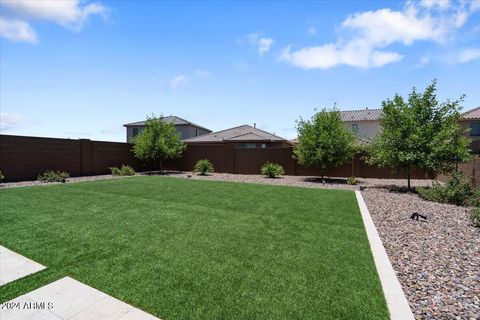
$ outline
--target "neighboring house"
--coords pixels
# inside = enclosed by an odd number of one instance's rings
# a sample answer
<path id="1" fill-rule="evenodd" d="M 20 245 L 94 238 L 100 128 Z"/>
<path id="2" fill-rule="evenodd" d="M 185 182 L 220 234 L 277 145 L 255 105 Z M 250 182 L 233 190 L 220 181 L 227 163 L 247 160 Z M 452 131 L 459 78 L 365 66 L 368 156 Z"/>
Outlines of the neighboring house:
<path id="1" fill-rule="evenodd" d="M 355 137 L 356 139 L 356 143 L 359 145 L 368 145 L 371 141 L 372 140 L 362 139 L 364 138 Z M 299 138 L 295 138 L 288 141 L 293 145 L 297 144 L 299 142 L 298 139 Z"/>
<path id="2" fill-rule="evenodd" d="M 166 122 L 171 122 L 175 124 L 176 129 L 180 134 L 182 140 L 203 135 L 213 132 L 211 130 L 201 126 L 179 117 L 170 115 L 171 116 L 162 117 L 162 120 Z M 144 130 L 146 121 L 142 121 L 138 122 L 123 124 L 126 129 L 126 136 L 127 142 L 131 142 L 133 138 Z"/>
<path id="3" fill-rule="evenodd" d="M 472 140 L 471 147 L 472 151 L 476 154 L 480 154 L 480 106 L 464 113 L 460 121 L 461 127 L 467 130 L 466 135 Z"/>
<path id="4" fill-rule="evenodd" d="M 254 125 L 253 127 L 248 125 L 242 125 L 240 126 L 220 131 L 211 133 L 205 135 L 184 140 L 185 143 L 190 144 L 234 144 L 236 148 L 259 148 L 280 147 L 284 147 L 292 145 L 287 140 L 274 134 L 259 129 Z"/>
<path id="5" fill-rule="evenodd" d="M 341 118 L 345 128 L 352 131 L 359 139 L 372 141 L 371 140 L 378 134 L 382 131 L 379 121 L 382 114 L 382 109 L 371 109 L 368 108 L 360 110 L 352 110 L 340 111 Z"/>

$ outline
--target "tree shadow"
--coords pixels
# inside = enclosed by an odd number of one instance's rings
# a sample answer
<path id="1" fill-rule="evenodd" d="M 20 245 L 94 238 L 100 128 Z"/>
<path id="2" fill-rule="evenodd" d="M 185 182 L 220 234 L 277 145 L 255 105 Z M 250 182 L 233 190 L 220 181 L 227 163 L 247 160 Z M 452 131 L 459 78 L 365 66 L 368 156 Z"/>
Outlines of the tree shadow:
<path id="1" fill-rule="evenodd" d="M 141 175 L 154 176 L 163 176 L 176 175 L 183 174 L 183 172 L 182 171 L 168 170 L 158 170 L 156 171 L 152 171 L 140 172 Z"/>
<path id="2" fill-rule="evenodd" d="M 372 185 L 374 186 L 369 186 L 365 188 L 371 189 L 384 190 L 391 193 L 403 193 L 401 194 L 409 193 L 416 194 L 415 187 L 413 187 L 410 189 L 409 190 L 407 186 L 389 185 Z"/>
<path id="3" fill-rule="evenodd" d="M 347 182 L 347 178 L 329 178 L 327 177 L 322 179 L 321 177 L 306 177 L 308 178 L 304 178 L 303 181 L 311 183 L 326 184 L 348 184 Z"/>

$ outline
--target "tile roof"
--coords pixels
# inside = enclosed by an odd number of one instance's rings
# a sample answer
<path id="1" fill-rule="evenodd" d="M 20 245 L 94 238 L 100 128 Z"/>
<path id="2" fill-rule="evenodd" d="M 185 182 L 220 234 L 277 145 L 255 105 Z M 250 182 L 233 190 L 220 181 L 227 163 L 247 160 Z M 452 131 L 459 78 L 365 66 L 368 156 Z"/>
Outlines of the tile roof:
<path id="1" fill-rule="evenodd" d="M 350 110 L 340 111 L 341 118 L 343 122 L 348 122 L 371 121 L 378 121 L 383 113 L 382 109 L 370 109 L 366 108 L 368 109 L 354 110 Z"/>
<path id="2" fill-rule="evenodd" d="M 228 142 L 245 141 L 268 142 L 272 141 L 274 142 L 287 141 L 283 138 L 270 133 L 248 125 L 242 125 L 240 126 L 231 128 L 224 130 L 203 135 L 183 140 L 187 143 L 195 143 L 218 142 Z"/>
<path id="3" fill-rule="evenodd" d="M 462 118 L 464 119 L 471 120 L 476 119 L 480 119 L 480 107 L 479 107 L 472 109 L 464 113 L 463 112 Z"/>
<path id="4" fill-rule="evenodd" d="M 359 136 L 355 136 L 356 142 L 361 145 L 366 145 L 370 143 L 371 143 L 371 141 L 367 139 L 358 137 Z M 298 137 L 290 140 L 288 141 L 293 144 L 297 144 L 299 142 Z"/>
<path id="5" fill-rule="evenodd" d="M 191 122 L 185 119 L 181 118 L 177 116 L 170 115 L 170 116 L 160 118 L 166 122 L 171 122 L 175 124 L 173 125 L 189 125 L 202 129 L 206 130 L 210 132 L 211 132 L 211 130 L 202 126 L 199 125 Z M 140 121 L 138 122 L 129 123 L 122 125 L 125 127 L 130 127 L 145 126 L 145 121 Z"/>

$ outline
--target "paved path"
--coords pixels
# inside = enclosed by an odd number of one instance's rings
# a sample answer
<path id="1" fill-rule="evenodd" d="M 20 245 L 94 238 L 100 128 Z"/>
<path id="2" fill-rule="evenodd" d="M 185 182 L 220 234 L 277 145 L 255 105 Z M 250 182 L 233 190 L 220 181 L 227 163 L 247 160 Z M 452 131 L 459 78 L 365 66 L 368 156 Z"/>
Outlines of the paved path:
<path id="1" fill-rule="evenodd" d="M 0 310 L 0 319 L 3 320 L 63 320 L 130 320 L 157 320 L 159 319 L 149 314 L 110 296 L 98 290 L 84 284 L 69 277 L 63 278 L 3 304 Z"/>
<path id="2" fill-rule="evenodd" d="M 13 281 L 24 277 L 31 274 L 42 270 L 46 268 L 46 267 L 21 255 L 14 252 L 0 245 L 0 286 Z"/>

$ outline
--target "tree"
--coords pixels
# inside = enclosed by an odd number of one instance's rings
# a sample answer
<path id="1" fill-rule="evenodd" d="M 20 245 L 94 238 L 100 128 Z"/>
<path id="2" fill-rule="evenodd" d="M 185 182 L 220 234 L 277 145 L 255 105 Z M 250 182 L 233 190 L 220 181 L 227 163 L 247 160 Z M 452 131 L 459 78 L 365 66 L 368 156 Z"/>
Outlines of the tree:
<path id="1" fill-rule="evenodd" d="M 136 157 L 145 161 L 159 161 L 160 171 L 163 167 L 163 161 L 168 158 L 179 158 L 186 147 L 185 144 L 181 141 L 180 136 L 172 122 L 166 122 L 162 120 L 162 117 L 156 117 L 153 115 L 147 118 L 144 131 L 135 137 L 133 142 L 134 144 L 133 151 Z"/>
<path id="2" fill-rule="evenodd" d="M 398 171 L 406 171 L 408 182 L 408 189 L 410 189 L 410 175 L 412 168 L 416 167 L 436 174 L 451 172 L 459 162 L 465 161 L 470 158 L 469 141 L 459 124 L 462 97 L 458 100 L 439 103 L 436 97 L 436 79 L 420 94 L 414 87 L 407 100 L 396 94 L 392 100 L 388 99 L 382 102 L 383 114 L 380 119 L 380 123 L 383 128 L 382 133 L 375 138 L 368 151 L 367 162 L 380 166 L 389 166 Z"/>
<path id="3" fill-rule="evenodd" d="M 323 181 L 326 168 L 340 165 L 351 159 L 354 149 L 355 139 L 352 133 L 343 127 L 339 111 L 335 107 L 331 109 L 325 108 L 313 115 L 310 120 L 306 120 L 300 119 L 297 123 L 298 139 L 298 143 L 294 148 L 294 157 L 303 165 L 314 166 L 321 169 L 321 176 Z"/>

